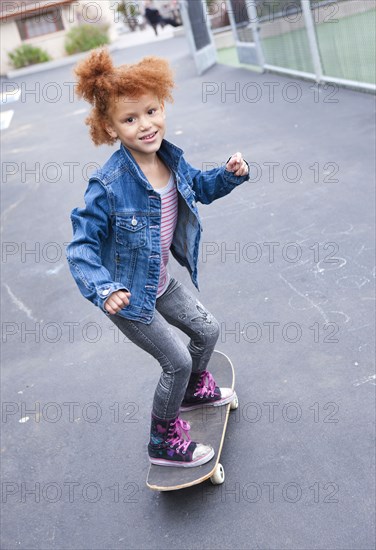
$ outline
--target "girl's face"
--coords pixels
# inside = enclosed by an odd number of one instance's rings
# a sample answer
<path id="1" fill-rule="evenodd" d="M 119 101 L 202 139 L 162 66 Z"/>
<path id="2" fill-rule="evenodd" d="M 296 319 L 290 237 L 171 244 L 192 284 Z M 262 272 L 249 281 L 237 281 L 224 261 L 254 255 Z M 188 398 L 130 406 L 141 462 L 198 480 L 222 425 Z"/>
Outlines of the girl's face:
<path id="1" fill-rule="evenodd" d="M 109 112 L 110 123 L 105 127 L 111 137 L 118 137 L 125 147 L 129 149 L 137 162 L 149 161 L 154 158 L 160 147 L 165 134 L 165 113 L 164 106 L 153 94 L 147 93 L 136 99 L 123 96 L 119 97 L 113 104 Z"/>

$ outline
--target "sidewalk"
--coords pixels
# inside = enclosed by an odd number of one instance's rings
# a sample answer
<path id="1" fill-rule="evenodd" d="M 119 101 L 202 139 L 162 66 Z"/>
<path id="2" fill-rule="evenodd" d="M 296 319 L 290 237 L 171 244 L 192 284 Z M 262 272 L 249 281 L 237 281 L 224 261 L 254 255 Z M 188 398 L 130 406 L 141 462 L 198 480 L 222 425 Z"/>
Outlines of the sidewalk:
<path id="1" fill-rule="evenodd" d="M 153 29 L 148 25 L 144 30 L 138 30 L 134 32 L 129 32 L 125 34 L 120 35 L 117 39 L 112 45 L 116 45 L 116 49 L 121 49 L 147 43 L 160 41 L 172 38 L 177 35 L 177 29 L 183 31 L 183 27 L 179 27 L 175 29 L 168 25 L 163 28 L 159 27 L 158 30 L 158 36 L 156 36 Z"/>
<path id="2" fill-rule="evenodd" d="M 179 27 L 178 30 L 166 25 L 163 29 L 159 28 L 157 37 L 152 28 L 148 27 L 142 31 L 138 30 L 134 32 L 129 32 L 120 36 L 112 43 L 107 46 L 111 52 L 123 49 L 153 42 L 159 42 L 173 38 L 173 37 L 184 33 L 183 27 Z M 9 71 L 5 76 L 9 79 L 15 79 L 19 77 L 53 69 L 75 63 L 86 56 L 89 52 L 83 52 L 47 62 Z"/>

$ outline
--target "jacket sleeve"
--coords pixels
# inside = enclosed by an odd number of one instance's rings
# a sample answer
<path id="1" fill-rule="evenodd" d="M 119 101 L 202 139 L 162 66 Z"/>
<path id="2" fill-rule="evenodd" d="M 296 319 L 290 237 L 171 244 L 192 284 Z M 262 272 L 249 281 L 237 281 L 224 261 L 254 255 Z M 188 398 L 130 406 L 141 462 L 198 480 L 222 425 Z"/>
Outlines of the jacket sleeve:
<path id="1" fill-rule="evenodd" d="M 185 163 L 188 169 L 188 173 L 193 183 L 192 188 L 195 193 L 197 200 L 204 204 L 209 204 L 215 200 L 220 198 L 230 193 L 235 188 L 249 179 L 249 166 L 247 162 L 248 168 L 248 174 L 244 176 L 235 176 L 234 173 L 227 171 L 224 166 L 206 171 L 202 171 L 195 168 L 185 161 Z"/>
<path id="2" fill-rule="evenodd" d="M 102 264 L 100 252 L 102 243 L 109 235 L 110 221 L 109 208 L 106 190 L 99 181 L 90 180 L 84 196 L 86 206 L 82 208 L 74 208 L 70 216 L 73 229 L 73 240 L 66 246 L 66 256 L 71 273 L 82 295 L 109 315 L 103 305 L 113 292 L 122 289 L 128 291 L 122 284 L 113 281 L 109 272 Z"/>

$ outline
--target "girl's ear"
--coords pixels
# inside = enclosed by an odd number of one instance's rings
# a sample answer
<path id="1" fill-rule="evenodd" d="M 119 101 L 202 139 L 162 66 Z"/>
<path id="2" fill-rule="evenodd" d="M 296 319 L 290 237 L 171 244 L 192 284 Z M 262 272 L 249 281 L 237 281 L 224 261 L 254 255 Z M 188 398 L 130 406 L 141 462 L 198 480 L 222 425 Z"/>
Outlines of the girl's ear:
<path id="1" fill-rule="evenodd" d="M 108 123 L 105 124 L 105 128 L 106 132 L 111 136 L 109 137 L 116 139 L 118 136 L 114 129 L 113 130 L 112 126 Z"/>
<path id="2" fill-rule="evenodd" d="M 163 101 L 161 101 L 160 105 L 163 116 L 164 119 L 166 116 L 165 109 L 165 105 Z"/>

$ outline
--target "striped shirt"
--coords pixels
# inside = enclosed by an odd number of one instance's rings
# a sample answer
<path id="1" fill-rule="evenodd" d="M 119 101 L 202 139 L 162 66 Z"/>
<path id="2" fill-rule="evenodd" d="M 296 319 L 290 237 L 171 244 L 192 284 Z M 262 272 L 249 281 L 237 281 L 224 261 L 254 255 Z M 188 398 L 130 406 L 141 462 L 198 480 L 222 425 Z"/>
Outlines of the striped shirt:
<path id="1" fill-rule="evenodd" d="M 157 296 L 158 297 L 166 290 L 170 280 L 170 276 L 167 270 L 167 266 L 169 257 L 169 252 L 173 237 L 177 221 L 178 209 L 178 198 L 176 185 L 172 172 L 167 185 L 159 189 L 155 189 L 161 196 L 161 231 L 160 235 L 161 239 L 161 254 L 160 275 Z"/>

